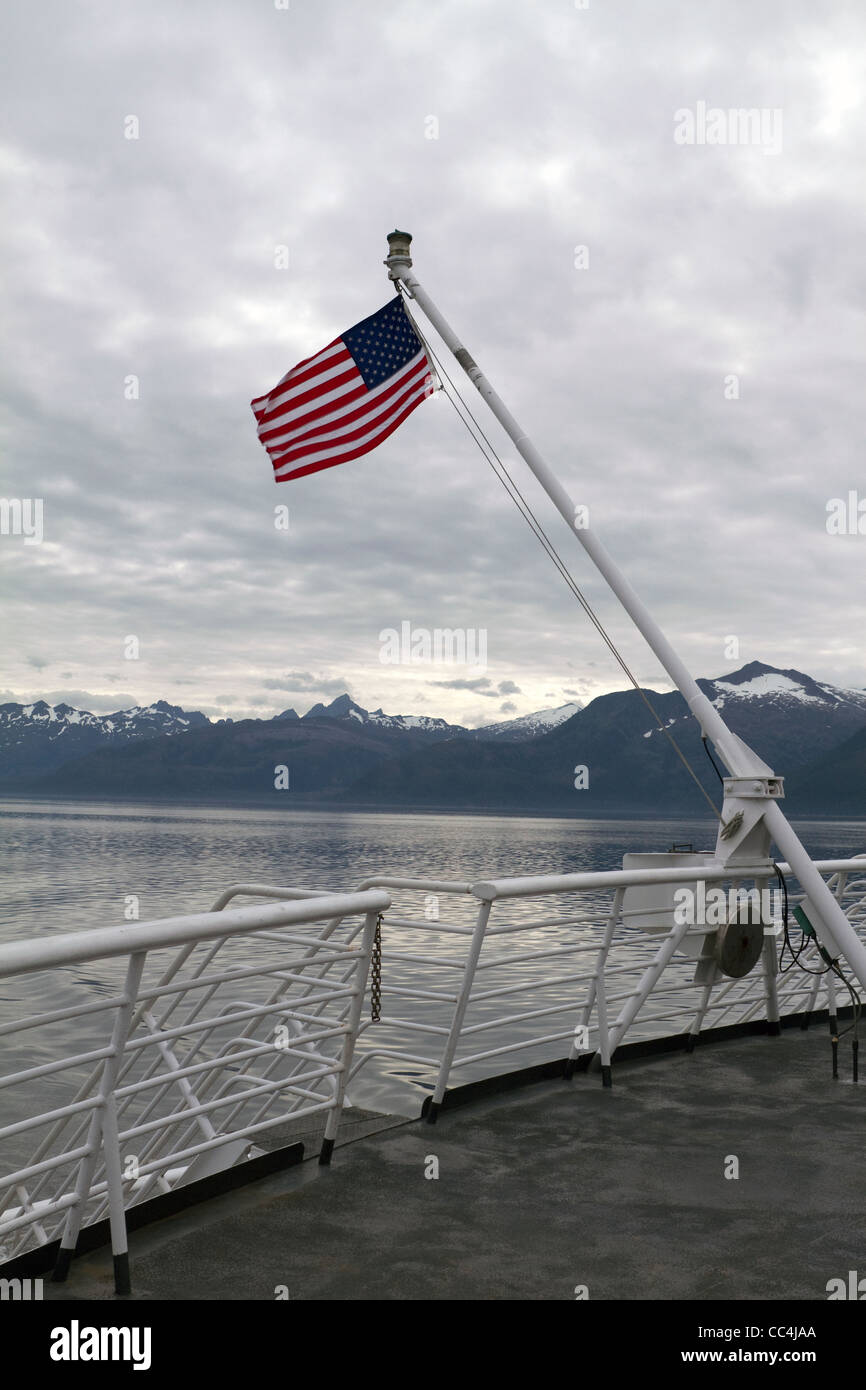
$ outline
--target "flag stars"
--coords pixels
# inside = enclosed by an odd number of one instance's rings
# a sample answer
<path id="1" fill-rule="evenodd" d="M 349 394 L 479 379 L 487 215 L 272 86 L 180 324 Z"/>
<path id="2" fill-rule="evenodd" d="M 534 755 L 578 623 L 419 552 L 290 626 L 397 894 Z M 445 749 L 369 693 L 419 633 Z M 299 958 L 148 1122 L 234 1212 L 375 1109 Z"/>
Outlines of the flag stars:
<path id="1" fill-rule="evenodd" d="M 419 340 L 406 314 L 402 301 L 395 299 L 385 308 L 345 333 L 343 338 L 367 387 L 373 389 L 401 370 L 422 350 Z"/>
<path id="2" fill-rule="evenodd" d="M 260 440 L 270 454 L 276 481 L 286 481 L 358 458 L 377 446 L 427 397 L 430 364 L 401 300 L 395 298 L 382 310 L 346 331 L 314 359 L 306 359 L 284 377 L 272 393 L 252 402 Z M 300 393 L 289 388 L 303 385 Z"/>

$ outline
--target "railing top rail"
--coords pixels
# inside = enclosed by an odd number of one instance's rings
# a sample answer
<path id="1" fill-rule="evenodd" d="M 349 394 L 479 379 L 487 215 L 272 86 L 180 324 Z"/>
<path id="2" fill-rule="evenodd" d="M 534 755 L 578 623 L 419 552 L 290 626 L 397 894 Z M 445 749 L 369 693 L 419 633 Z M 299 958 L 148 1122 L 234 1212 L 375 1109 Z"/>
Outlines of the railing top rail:
<path id="1" fill-rule="evenodd" d="M 236 882 L 224 889 L 212 905 L 211 911 L 222 910 L 234 896 L 261 896 L 282 899 L 302 899 L 320 896 L 329 890 L 290 887 L 254 882 Z"/>
<path id="2" fill-rule="evenodd" d="M 425 879 L 384 875 L 368 876 L 359 886 L 359 891 L 377 887 L 403 889 L 417 889 L 429 892 L 473 894 L 472 882 L 454 881 L 440 879 Z"/>
<path id="3" fill-rule="evenodd" d="M 464 895 L 472 895 L 472 882 L 387 875 L 373 875 L 366 878 L 354 891 L 367 891 L 373 888 L 384 888 L 418 890 L 430 893 L 444 893 Z M 295 899 L 310 898 L 321 895 L 326 890 L 320 889 L 299 888 L 256 882 L 238 882 L 230 885 L 223 890 L 212 905 L 212 911 L 220 910 L 236 896 L 260 896 L 281 899 Z"/>
<path id="4" fill-rule="evenodd" d="M 86 960 L 133 954 L 142 951 L 270 928 L 309 924 L 320 919 L 346 916 L 360 913 L 385 911 L 390 905 L 390 896 L 382 890 L 345 894 L 327 894 L 298 901 L 283 901 L 275 906 L 257 906 L 176 917 L 9 943 L 0 947 L 0 978 Z"/>
<path id="5" fill-rule="evenodd" d="M 623 888 L 644 884 L 681 883 L 773 876 L 773 861 L 760 861 L 751 864 L 741 863 L 722 865 L 705 864 L 680 867 L 662 867 L 650 869 L 616 870 L 559 875 L 543 875 L 477 881 L 470 891 L 479 899 L 489 901 L 497 899 L 598 889 Z M 866 871 L 866 857 L 814 861 L 819 872 Z M 788 864 L 777 861 L 782 874 L 789 875 L 793 872 Z"/>

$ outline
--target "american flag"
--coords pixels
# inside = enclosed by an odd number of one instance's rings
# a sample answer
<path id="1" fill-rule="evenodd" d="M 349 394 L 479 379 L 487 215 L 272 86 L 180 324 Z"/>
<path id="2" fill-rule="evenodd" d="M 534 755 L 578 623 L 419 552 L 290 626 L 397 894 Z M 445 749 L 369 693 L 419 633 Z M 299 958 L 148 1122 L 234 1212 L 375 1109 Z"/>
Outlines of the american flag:
<path id="1" fill-rule="evenodd" d="M 358 458 L 384 441 L 433 389 L 433 373 L 424 349 L 399 296 L 377 312 L 349 329 L 316 355 L 299 363 L 266 395 L 251 401 L 259 438 L 272 460 L 276 482 L 293 479 Z"/>

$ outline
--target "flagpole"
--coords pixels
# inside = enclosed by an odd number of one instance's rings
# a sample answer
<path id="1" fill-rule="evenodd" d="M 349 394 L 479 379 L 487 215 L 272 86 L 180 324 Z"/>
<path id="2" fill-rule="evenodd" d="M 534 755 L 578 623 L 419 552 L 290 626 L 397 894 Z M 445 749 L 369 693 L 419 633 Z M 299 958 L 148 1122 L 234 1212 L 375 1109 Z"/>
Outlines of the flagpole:
<path id="1" fill-rule="evenodd" d="M 711 738 L 731 776 L 726 780 L 723 819 L 731 819 L 740 811 L 743 830 L 731 836 L 727 851 L 723 845 L 724 831 L 720 831 L 716 854 L 725 860 L 735 857 L 736 847 L 756 849 L 760 821 L 765 825 L 768 854 L 770 833 L 808 895 L 810 903 L 826 928 L 826 945 L 838 955 L 841 950 L 866 989 L 866 949 L 781 810 L 782 782 L 753 750 L 730 730 L 714 704 L 699 686 L 621 570 L 590 527 L 576 524 L 581 512 L 414 275 L 410 252 L 411 234 L 395 231 L 388 236 L 389 254 L 385 261 L 391 281 L 400 281 L 409 297 L 417 302 L 513 442 L 515 446 L 679 690 L 705 735 Z"/>
<path id="2" fill-rule="evenodd" d="M 409 234 L 392 233 L 388 239 L 391 252 L 386 262 L 391 280 L 401 280 L 412 299 L 417 302 L 508 434 L 515 446 L 609 585 L 685 699 L 705 734 L 711 737 L 730 773 L 735 776 L 767 775 L 770 769 L 728 729 L 714 705 L 701 690 L 655 621 L 590 526 L 576 526 L 577 506 L 489 382 L 412 272 L 408 252 Z"/>

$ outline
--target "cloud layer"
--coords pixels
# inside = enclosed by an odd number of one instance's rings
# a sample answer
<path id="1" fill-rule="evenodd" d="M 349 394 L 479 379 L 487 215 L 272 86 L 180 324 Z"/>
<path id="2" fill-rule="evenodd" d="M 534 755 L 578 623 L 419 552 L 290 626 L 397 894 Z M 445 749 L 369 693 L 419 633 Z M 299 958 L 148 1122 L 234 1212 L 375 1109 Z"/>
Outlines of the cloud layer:
<path id="1" fill-rule="evenodd" d="M 90 692 L 92 709 L 160 699 L 237 717 L 306 706 L 347 689 L 365 707 L 434 713 L 468 725 L 490 719 L 490 696 L 516 695 L 518 712 L 622 686 L 624 678 L 442 396 L 424 404 L 380 450 L 360 461 L 277 488 L 248 405 L 297 362 L 387 301 L 384 235 L 396 225 L 414 232 L 415 270 L 575 498 L 696 674 L 718 676 L 755 657 L 841 684 L 866 686 L 862 632 L 864 534 L 828 535 L 826 505 L 863 484 L 864 20 L 846 4 L 621 2 L 561 3 L 292 0 L 288 9 L 230 3 L 48 3 L 8 19 L 7 121 L 0 161 L 8 217 L 2 230 L 4 355 L 4 497 L 44 499 L 44 540 L 2 534 L 4 685 L 28 700 L 49 691 Z M 477 397 L 471 403 L 637 676 L 662 689 L 669 683 Z M 383 663 L 379 633 L 402 625 L 486 632 L 486 671 Z M 780 111 L 780 143 L 678 144 L 676 112 Z"/>

